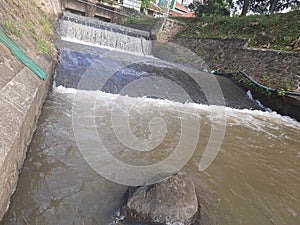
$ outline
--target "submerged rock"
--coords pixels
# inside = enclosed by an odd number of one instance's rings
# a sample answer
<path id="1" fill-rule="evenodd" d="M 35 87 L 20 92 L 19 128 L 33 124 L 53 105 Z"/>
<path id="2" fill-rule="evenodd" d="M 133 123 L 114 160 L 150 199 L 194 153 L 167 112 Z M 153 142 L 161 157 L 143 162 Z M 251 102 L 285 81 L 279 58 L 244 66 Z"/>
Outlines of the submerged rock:
<path id="1" fill-rule="evenodd" d="M 197 219 L 199 219 L 200 211 L 194 185 L 190 178 L 184 172 L 180 172 L 175 175 L 159 183 L 148 186 L 144 186 L 133 189 L 131 187 L 128 191 L 128 197 L 126 202 L 120 212 L 130 221 L 141 221 L 156 222 L 164 224 L 185 225 L 195 224 Z"/>

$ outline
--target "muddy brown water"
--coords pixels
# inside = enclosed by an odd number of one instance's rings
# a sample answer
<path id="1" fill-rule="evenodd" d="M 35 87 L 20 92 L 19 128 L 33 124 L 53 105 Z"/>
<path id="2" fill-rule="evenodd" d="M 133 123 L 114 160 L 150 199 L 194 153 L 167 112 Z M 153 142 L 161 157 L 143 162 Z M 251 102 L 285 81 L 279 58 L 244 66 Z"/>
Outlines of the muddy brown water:
<path id="1" fill-rule="evenodd" d="M 151 99 L 143 97 L 131 97 L 91 90 L 79 90 L 63 87 L 54 87 L 45 104 L 32 142 L 9 210 L 1 224 L 5 225 L 18 224 L 41 224 L 46 225 L 93 224 L 108 225 L 118 220 L 116 214 L 123 200 L 123 195 L 127 188 L 122 182 L 135 182 L 136 174 L 126 174 L 126 168 L 108 165 L 102 165 L 106 178 L 93 166 L 93 162 L 86 158 L 89 147 L 101 151 L 105 147 L 115 159 L 129 165 L 139 166 L 155 164 L 170 156 L 182 138 L 182 125 L 187 120 L 189 129 L 184 130 L 186 137 L 194 137 L 196 133 L 198 140 L 192 152 L 192 156 L 184 166 L 183 170 L 189 174 L 195 183 L 197 194 L 201 207 L 201 214 L 204 225 L 220 224 L 225 225 L 239 224 L 246 225 L 260 224 L 269 225 L 296 225 L 300 224 L 300 124 L 290 118 L 283 117 L 273 112 L 264 112 L 260 110 L 242 109 L 193 103 L 182 103 L 161 99 Z M 129 131 L 123 127 L 129 124 L 132 135 L 142 140 L 155 136 L 153 129 L 162 126 L 165 132 L 161 142 L 154 146 L 152 151 L 133 151 L 128 145 L 137 143 L 121 139 Z M 224 132 L 219 150 L 211 164 L 203 171 L 198 167 L 210 140 L 217 146 L 218 138 L 213 137 L 212 126 L 222 129 L 225 121 Z M 113 121 L 112 116 L 114 112 L 128 114 L 128 124 L 120 120 Z M 74 108 L 78 103 L 85 113 L 78 116 Z M 191 154 L 188 144 L 183 153 Z M 117 171 L 107 173 L 106 168 Z M 97 142 L 101 138 L 102 146 Z M 161 138 L 160 133 L 156 137 Z"/>

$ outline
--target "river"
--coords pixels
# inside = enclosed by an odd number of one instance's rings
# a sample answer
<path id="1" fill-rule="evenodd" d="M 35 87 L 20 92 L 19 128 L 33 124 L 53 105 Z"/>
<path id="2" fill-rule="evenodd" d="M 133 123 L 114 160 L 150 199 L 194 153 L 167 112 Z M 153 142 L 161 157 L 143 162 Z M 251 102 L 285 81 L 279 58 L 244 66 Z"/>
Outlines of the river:
<path id="1" fill-rule="evenodd" d="M 140 185 L 154 183 L 179 170 L 187 172 L 194 182 L 201 209 L 202 222 L 206 225 L 258 224 L 271 225 L 300 225 L 300 123 L 288 117 L 284 117 L 274 112 L 269 112 L 260 107 L 241 90 L 225 78 L 210 75 L 205 64 L 190 70 L 176 63 L 162 60 L 147 54 L 129 53 L 122 51 L 61 41 L 57 44 L 60 49 L 61 59 L 56 71 L 53 88 L 48 97 L 42 111 L 35 134 L 28 152 L 9 211 L 1 223 L 3 225 L 20 224 L 67 225 L 71 224 L 108 225 L 118 221 L 117 213 L 128 185 Z"/>

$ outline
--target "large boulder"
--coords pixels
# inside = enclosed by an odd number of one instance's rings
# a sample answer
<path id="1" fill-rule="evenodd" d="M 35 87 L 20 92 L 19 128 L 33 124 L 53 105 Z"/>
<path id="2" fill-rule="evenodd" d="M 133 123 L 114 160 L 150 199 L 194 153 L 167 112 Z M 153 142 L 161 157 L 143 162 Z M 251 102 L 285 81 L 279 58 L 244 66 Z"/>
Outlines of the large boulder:
<path id="1" fill-rule="evenodd" d="M 164 224 L 185 225 L 195 224 L 200 222 L 195 222 L 199 219 L 200 211 L 194 185 L 190 178 L 184 172 L 180 172 L 175 175 L 159 183 L 148 186 L 144 186 L 133 189 L 129 189 L 127 200 L 120 212 L 130 221 L 141 221 L 156 222 Z"/>

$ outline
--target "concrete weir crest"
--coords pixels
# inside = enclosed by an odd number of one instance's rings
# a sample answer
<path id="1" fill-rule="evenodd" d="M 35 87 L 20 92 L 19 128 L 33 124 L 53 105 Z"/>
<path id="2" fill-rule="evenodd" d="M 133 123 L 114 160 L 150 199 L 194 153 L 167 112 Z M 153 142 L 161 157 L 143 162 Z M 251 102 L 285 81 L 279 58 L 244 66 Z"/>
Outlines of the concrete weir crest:
<path id="1" fill-rule="evenodd" d="M 62 39 L 75 41 L 76 42 L 84 42 L 89 44 L 94 45 L 111 48 L 136 54 L 149 55 L 151 54 L 151 48 L 150 33 L 145 31 L 139 30 L 110 23 L 91 18 L 81 16 L 66 12 L 65 12 L 62 18 L 60 19 L 59 28 L 58 30 Z"/>

